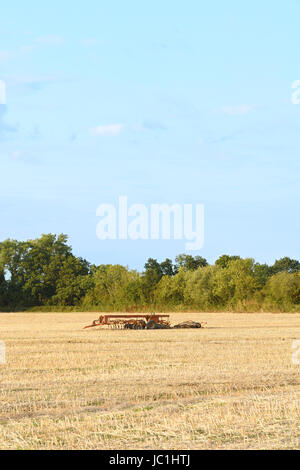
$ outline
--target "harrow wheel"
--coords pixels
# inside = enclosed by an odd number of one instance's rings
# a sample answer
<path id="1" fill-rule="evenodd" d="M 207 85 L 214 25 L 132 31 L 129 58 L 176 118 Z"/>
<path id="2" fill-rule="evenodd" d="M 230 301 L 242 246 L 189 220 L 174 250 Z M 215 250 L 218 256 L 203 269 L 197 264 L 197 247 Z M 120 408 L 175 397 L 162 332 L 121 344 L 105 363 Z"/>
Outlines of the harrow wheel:
<path id="1" fill-rule="evenodd" d="M 136 325 L 136 329 L 145 329 L 146 327 L 146 322 L 144 320 L 140 320 Z"/>
<path id="2" fill-rule="evenodd" d="M 146 329 L 155 329 L 159 328 L 158 324 L 153 320 L 149 320 L 146 325 Z"/>

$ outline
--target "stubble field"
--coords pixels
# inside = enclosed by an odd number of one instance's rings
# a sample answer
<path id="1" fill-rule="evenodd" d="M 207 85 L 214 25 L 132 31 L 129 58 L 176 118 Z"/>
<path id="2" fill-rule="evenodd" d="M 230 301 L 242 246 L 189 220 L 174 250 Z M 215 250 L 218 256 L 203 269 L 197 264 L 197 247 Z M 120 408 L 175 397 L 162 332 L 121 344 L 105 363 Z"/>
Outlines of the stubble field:
<path id="1" fill-rule="evenodd" d="M 171 314 L 171 322 L 175 323 L 188 319 L 208 322 L 207 327 L 199 330 L 131 330 L 81 329 L 100 314 L 91 313 L 15 313 L 0 315 L 0 339 L 6 343 L 6 365 L 0 365 L 0 449 L 233 449 L 283 449 L 300 448 L 300 366 L 292 363 L 292 341 L 300 338 L 300 314 L 231 314 L 227 313 Z"/>

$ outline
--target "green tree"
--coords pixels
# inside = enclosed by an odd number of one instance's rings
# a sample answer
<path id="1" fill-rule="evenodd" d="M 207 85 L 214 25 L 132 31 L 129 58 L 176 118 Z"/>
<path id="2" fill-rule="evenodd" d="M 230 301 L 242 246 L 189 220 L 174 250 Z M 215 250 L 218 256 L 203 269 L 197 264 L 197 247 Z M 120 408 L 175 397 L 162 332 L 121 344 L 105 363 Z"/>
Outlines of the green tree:
<path id="1" fill-rule="evenodd" d="M 144 266 L 145 270 L 145 273 L 155 273 L 156 277 L 159 279 L 161 278 L 163 274 L 161 265 L 159 263 L 156 259 L 150 258 L 148 258 L 148 259 Z"/>
<path id="2" fill-rule="evenodd" d="M 155 291 L 155 303 L 162 307 L 179 305 L 184 303 L 184 296 L 186 281 L 186 274 L 182 268 L 176 275 L 168 276 L 167 275 L 163 276 L 157 285 Z"/>
<path id="3" fill-rule="evenodd" d="M 59 276 L 56 282 L 56 293 L 51 298 L 50 302 L 55 305 L 74 306 L 79 305 L 81 301 L 88 292 L 90 290 L 94 287 L 94 281 L 92 276 L 90 273 L 90 266 L 88 262 L 81 258 L 77 258 L 73 255 L 67 257 L 67 259 L 63 261 L 59 272 Z"/>
<path id="4" fill-rule="evenodd" d="M 281 272 L 294 273 L 300 271 L 300 262 L 294 259 L 292 259 L 288 257 L 285 257 L 275 261 L 274 265 L 271 268 L 271 270 L 272 274 L 276 274 Z"/>
<path id="5" fill-rule="evenodd" d="M 275 307 L 282 307 L 288 309 L 293 305 L 300 305 L 300 272 L 295 273 L 281 272 L 274 275 L 269 278 L 263 292 L 267 301 L 271 302 Z"/>
<path id="6" fill-rule="evenodd" d="M 235 260 L 242 259 L 238 256 L 234 256 L 226 255 L 226 254 L 221 256 L 215 261 L 215 265 L 222 268 L 227 268 L 230 262 Z"/>
<path id="7" fill-rule="evenodd" d="M 0 308 L 4 308 L 7 303 L 7 283 L 5 278 L 4 271 L 0 269 Z"/>
<path id="8" fill-rule="evenodd" d="M 184 296 L 185 303 L 198 308 L 204 309 L 216 307 L 219 303 L 219 298 L 215 292 L 215 280 L 217 269 L 215 266 L 209 266 L 209 265 L 191 272 L 186 272 L 186 286 Z"/>
<path id="9" fill-rule="evenodd" d="M 218 298 L 221 305 L 226 306 L 231 306 L 236 305 L 238 301 L 242 301 L 251 298 L 256 291 L 258 286 L 253 274 L 254 264 L 254 260 L 249 258 L 250 259 L 233 259 L 229 261 L 226 267 L 215 266 L 218 268 L 215 275 L 214 284 L 214 295 Z"/>
<path id="10" fill-rule="evenodd" d="M 146 303 L 146 299 L 142 281 L 138 273 L 134 273 L 136 274 L 132 276 L 132 280 L 127 284 L 124 295 L 124 306 L 127 308 L 132 308 L 136 309 L 136 308 L 144 306 Z"/>
<path id="11" fill-rule="evenodd" d="M 96 270 L 93 277 L 94 286 L 87 294 L 84 300 L 84 304 L 92 305 L 101 307 L 101 306 L 114 308 L 118 308 L 127 305 L 130 296 L 127 290 L 129 288 L 132 295 L 133 292 L 133 284 L 138 278 L 138 273 L 135 271 L 129 271 L 127 268 L 120 265 L 100 265 Z"/>
<path id="12" fill-rule="evenodd" d="M 196 256 L 194 257 L 190 255 L 184 254 L 179 254 L 175 259 L 175 264 L 177 272 L 180 268 L 182 268 L 186 271 L 193 271 L 199 268 L 200 267 L 204 267 L 208 265 L 207 260 L 204 258 L 200 256 Z"/>
<path id="13" fill-rule="evenodd" d="M 68 237 L 63 234 L 57 236 L 52 234 L 46 234 L 37 239 L 28 241 L 28 250 L 22 262 L 22 266 L 25 272 L 25 281 L 23 289 L 27 297 L 30 298 L 33 305 L 42 305 L 48 303 L 52 297 L 56 295 L 57 283 L 61 277 L 61 269 L 65 262 L 69 258 L 74 258 L 71 252 L 71 248 L 67 243 Z"/>
<path id="14" fill-rule="evenodd" d="M 261 288 L 263 288 L 271 274 L 272 274 L 272 270 L 271 267 L 266 264 L 255 263 L 254 265 L 253 272 L 254 277 L 257 281 L 257 285 Z"/>
<path id="15" fill-rule="evenodd" d="M 151 304 L 154 302 L 155 293 L 154 292 L 157 285 L 161 279 L 163 275 L 161 266 L 156 259 L 149 258 L 145 264 L 145 270 L 142 274 L 141 279 L 141 286 L 143 294 L 143 298 L 145 299 L 146 303 Z"/>
<path id="16" fill-rule="evenodd" d="M 0 268 L 7 279 L 7 303 L 10 308 L 15 308 L 18 306 L 30 306 L 45 305 L 51 303 L 51 299 L 57 295 L 58 283 L 62 284 L 62 268 L 65 267 L 68 260 L 71 265 L 75 258 L 72 254 L 71 248 L 67 243 L 68 237 L 63 234 L 58 235 L 46 234 L 37 239 L 25 241 L 6 240 L 0 244 Z M 76 262 L 73 267 L 76 268 Z"/>
<path id="17" fill-rule="evenodd" d="M 171 259 L 167 258 L 166 259 L 166 260 L 161 263 L 160 264 L 161 272 L 163 276 L 173 276 L 175 273 L 174 267 Z"/>
<path id="18" fill-rule="evenodd" d="M 7 294 L 6 297 L 7 306 L 9 309 L 13 309 L 19 304 L 25 305 L 29 302 L 25 297 L 23 290 L 26 278 L 26 273 L 23 264 L 25 258 L 28 252 L 29 246 L 27 242 L 19 242 L 16 240 L 7 239 L 0 244 L 0 269 L 3 274 L 4 278 L 8 279 L 6 287 Z"/>

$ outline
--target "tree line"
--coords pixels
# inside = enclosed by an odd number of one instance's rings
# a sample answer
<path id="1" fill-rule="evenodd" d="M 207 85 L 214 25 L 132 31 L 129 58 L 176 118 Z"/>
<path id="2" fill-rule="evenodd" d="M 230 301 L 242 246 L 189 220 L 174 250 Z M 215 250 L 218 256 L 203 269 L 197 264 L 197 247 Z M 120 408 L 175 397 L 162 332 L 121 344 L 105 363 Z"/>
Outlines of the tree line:
<path id="1" fill-rule="evenodd" d="M 273 265 L 261 264 L 250 258 L 242 258 L 238 256 L 223 255 L 216 260 L 214 264 L 209 264 L 204 257 L 184 254 L 177 255 L 174 263 L 169 259 L 160 262 L 152 258 L 147 259 L 142 273 L 124 266 L 107 264 L 97 266 L 73 254 L 66 235 L 46 234 L 35 240 L 20 241 L 8 239 L 0 243 L 0 310 L 5 311 L 13 311 L 26 309 L 63 310 L 139 311 L 148 310 L 169 311 L 173 310 L 238 311 L 300 311 L 300 261 L 286 257 L 276 260 Z"/>

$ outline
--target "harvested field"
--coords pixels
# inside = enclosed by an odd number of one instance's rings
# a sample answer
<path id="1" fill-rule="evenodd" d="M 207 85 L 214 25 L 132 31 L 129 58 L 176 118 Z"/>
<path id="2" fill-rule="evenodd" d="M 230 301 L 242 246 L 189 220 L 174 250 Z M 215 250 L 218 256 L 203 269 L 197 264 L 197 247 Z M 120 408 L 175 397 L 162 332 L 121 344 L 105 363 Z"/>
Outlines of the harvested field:
<path id="1" fill-rule="evenodd" d="M 300 338 L 300 314 L 231 314 L 227 313 L 171 314 L 172 325 L 186 320 L 207 321 L 207 327 L 202 329 L 138 330 L 81 329 L 97 317 L 95 313 L 15 313 L 0 315 L 0 340 L 5 341 L 7 363 L 0 366 L 0 449 L 261 449 L 281 449 L 300 448 L 300 366 L 292 363 L 292 341 Z"/>

